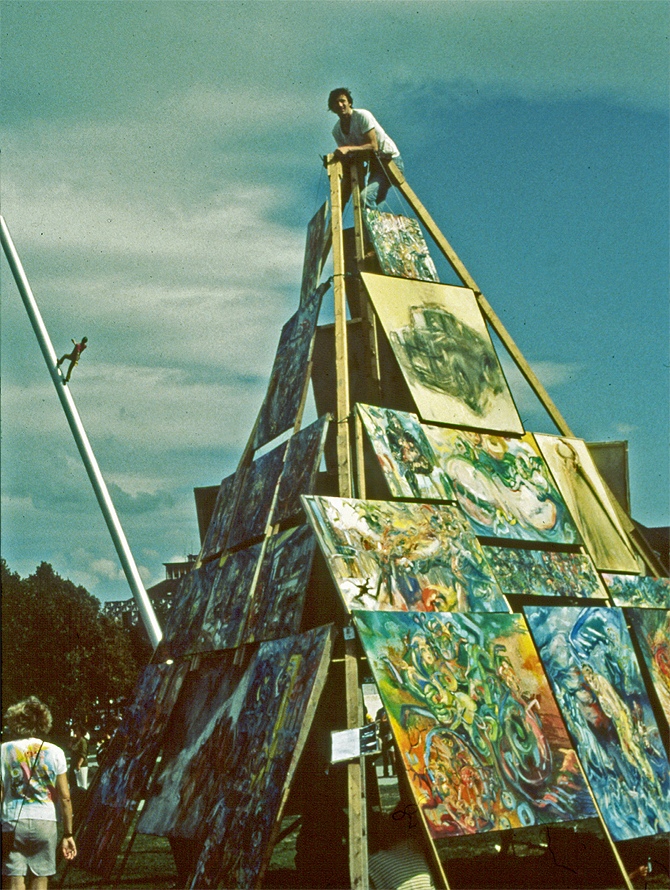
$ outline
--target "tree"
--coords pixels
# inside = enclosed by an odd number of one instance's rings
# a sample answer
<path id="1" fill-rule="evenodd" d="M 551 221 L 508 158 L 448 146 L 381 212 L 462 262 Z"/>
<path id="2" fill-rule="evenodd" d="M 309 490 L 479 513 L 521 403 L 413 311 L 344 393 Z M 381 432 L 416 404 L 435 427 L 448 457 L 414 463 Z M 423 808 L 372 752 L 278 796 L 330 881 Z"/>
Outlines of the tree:
<path id="1" fill-rule="evenodd" d="M 2 707 L 4 712 L 8 706 L 34 693 L 51 708 L 54 719 L 54 735 L 63 736 L 69 721 L 79 722 L 90 728 L 103 721 L 110 708 L 110 700 L 115 705 L 132 691 L 140 669 L 132 656 L 128 634 L 110 618 L 103 614 L 99 601 L 83 588 L 59 576 L 47 562 L 40 563 L 34 574 L 24 579 L 10 570 L 3 559 L 1 566 L 2 599 Z"/>

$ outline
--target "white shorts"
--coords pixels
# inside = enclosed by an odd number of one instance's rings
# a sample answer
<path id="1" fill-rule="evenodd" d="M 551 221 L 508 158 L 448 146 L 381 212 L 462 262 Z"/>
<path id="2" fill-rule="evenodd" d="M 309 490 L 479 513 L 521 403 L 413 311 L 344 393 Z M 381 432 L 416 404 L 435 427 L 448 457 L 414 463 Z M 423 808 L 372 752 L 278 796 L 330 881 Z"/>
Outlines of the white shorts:
<path id="1" fill-rule="evenodd" d="M 20 819 L 16 825 L 16 830 L 12 847 L 2 864 L 2 874 L 8 876 L 26 876 L 29 872 L 36 877 L 47 877 L 56 874 L 57 821 L 48 820 Z"/>

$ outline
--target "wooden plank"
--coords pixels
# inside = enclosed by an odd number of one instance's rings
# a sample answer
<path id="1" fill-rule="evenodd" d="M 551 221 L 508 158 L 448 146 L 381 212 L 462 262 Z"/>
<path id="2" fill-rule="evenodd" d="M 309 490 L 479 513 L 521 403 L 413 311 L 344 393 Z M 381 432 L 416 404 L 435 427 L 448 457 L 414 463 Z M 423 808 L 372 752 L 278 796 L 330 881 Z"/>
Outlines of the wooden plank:
<path id="1" fill-rule="evenodd" d="M 355 432 L 356 458 L 356 496 L 360 499 L 366 499 L 365 459 L 364 448 L 363 425 L 359 411 L 355 410 L 354 414 Z"/>
<path id="2" fill-rule="evenodd" d="M 365 788 L 365 773 L 363 757 L 348 764 L 349 851 L 349 860 L 351 884 L 352 890 L 368 890 L 369 884 L 368 869 L 367 814 Z M 363 712 L 359 684 L 357 651 L 355 638 L 345 639 L 345 669 L 347 728 L 354 728 L 363 725 Z"/>
<path id="3" fill-rule="evenodd" d="M 457 255 L 428 212 L 406 181 L 404 176 L 393 161 L 387 161 L 387 168 L 391 180 L 404 196 L 464 285 L 472 290 L 485 317 L 560 432 L 564 435 L 574 437 L 573 433 L 551 398 L 527 362 L 512 338 Z"/>

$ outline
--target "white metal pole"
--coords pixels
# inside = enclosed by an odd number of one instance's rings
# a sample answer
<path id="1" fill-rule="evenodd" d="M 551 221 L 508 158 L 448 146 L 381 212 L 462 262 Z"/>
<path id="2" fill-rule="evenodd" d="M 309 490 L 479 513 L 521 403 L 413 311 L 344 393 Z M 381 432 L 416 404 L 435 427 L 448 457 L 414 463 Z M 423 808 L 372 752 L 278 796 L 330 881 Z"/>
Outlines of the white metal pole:
<path id="1" fill-rule="evenodd" d="M 63 409 L 110 533 L 123 569 L 137 605 L 152 646 L 156 648 L 163 636 L 150 600 L 144 587 L 131 551 L 70 391 L 65 385 L 57 367 L 57 357 L 20 260 L 13 243 L 4 218 L 0 215 L 0 235 L 4 251 L 26 309 Z"/>

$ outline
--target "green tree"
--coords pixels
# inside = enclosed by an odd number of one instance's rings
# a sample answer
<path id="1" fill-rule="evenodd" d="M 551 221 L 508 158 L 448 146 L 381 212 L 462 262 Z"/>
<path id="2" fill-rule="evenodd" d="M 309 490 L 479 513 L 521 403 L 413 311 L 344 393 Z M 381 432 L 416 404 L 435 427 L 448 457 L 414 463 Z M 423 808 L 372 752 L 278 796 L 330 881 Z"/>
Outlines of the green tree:
<path id="1" fill-rule="evenodd" d="M 10 570 L 2 559 L 2 712 L 10 705 L 33 693 L 50 706 L 54 719 L 54 735 L 64 735 L 69 719 L 92 727 L 103 719 L 110 706 L 110 700 L 115 702 L 131 693 L 140 671 L 131 653 L 129 634 L 103 613 L 99 601 L 82 587 L 60 577 L 48 563 L 42 562 L 33 574 L 24 579 Z"/>

